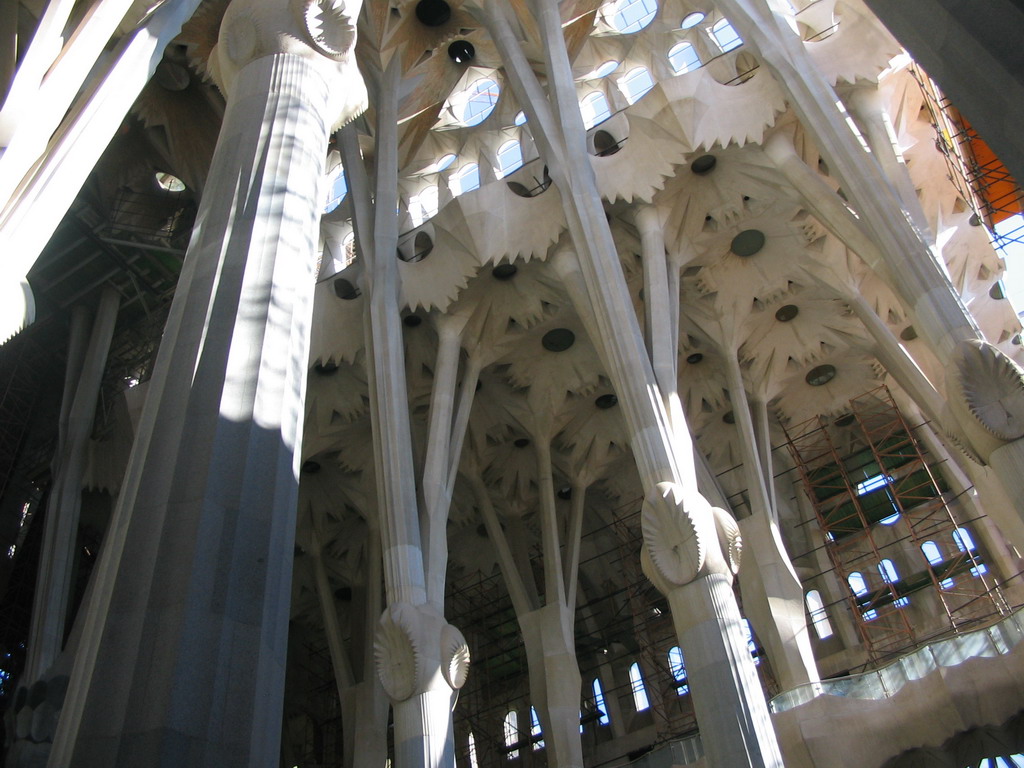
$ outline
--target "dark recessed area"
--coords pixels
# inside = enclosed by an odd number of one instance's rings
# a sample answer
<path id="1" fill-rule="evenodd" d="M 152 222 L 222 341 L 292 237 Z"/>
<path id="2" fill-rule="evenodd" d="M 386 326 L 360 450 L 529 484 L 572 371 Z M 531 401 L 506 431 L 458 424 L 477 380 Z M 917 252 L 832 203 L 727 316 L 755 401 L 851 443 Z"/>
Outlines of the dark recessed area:
<path id="1" fill-rule="evenodd" d="M 749 257 L 754 255 L 762 249 L 766 241 L 765 235 L 760 230 L 750 229 L 741 232 L 733 238 L 729 249 L 736 255 L 740 257 Z"/>
<path id="2" fill-rule="evenodd" d="M 485 524 L 481 524 L 477 526 L 476 531 L 477 535 L 481 538 L 487 538 L 488 536 Z"/>
<path id="3" fill-rule="evenodd" d="M 403 324 L 408 327 L 412 328 L 417 327 L 422 324 L 422 318 L 415 314 L 411 314 L 403 317 Z"/>
<path id="4" fill-rule="evenodd" d="M 542 341 L 542 345 L 546 350 L 554 352 L 560 352 L 569 349 L 575 343 L 575 335 L 570 329 L 558 328 L 550 331 L 543 336 Z"/>
<path id="5" fill-rule="evenodd" d="M 593 137 L 594 149 L 597 156 L 604 157 L 613 155 L 619 151 L 621 147 L 619 143 L 612 134 L 605 130 L 597 130 Z"/>
<path id="6" fill-rule="evenodd" d="M 429 233 L 422 230 L 415 235 L 412 244 L 412 252 L 406 251 L 399 249 L 398 254 L 399 259 L 405 262 L 410 263 L 418 262 L 426 258 L 432 251 L 434 246 L 433 241 Z"/>
<path id="7" fill-rule="evenodd" d="M 799 313 L 799 308 L 795 305 L 789 304 L 791 305 L 785 305 L 775 312 L 775 317 L 780 322 L 791 322 Z"/>
<path id="8" fill-rule="evenodd" d="M 355 285 L 348 280 L 343 278 L 339 278 L 334 281 L 334 290 L 337 297 L 344 300 L 352 300 L 360 296 L 360 291 Z"/>
<path id="9" fill-rule="evenodd" d="M 829 364 L 824 364 L 811 369 L 805 377 L 805 381 L 812 386 L 821 386 L 829 382 L 835 377 L 836 373 L 835 367 Z"/>
<path id="10" fill-rule="evenodd" d="M 734 411 L 729 411 L 723 415 L 722 420 L 725 424 L 735 424 L 735 416 Z"/>
<path id="11" fill-rule="evenodd" d="M 556 494 L 559 499 L 565 500 L 569 500 L 572 495 L 572 488 L 569 486 L 564 486 L 558 490 Z"/>
<path id="12" fill-rule="evenodd" d="M 311 474 L 318 472 L 321 468 L 320 463 L 311 459 L 303 462 L 301 469 L 302 473 Z"/>
<path id="13" fill-rule="evenodd" d="M 833 422 L 834 426 L 839 427 L 845 427 L 851 425 L 855 420 L 855 416 L 849 413 L 839 417 Z"/>
<path id="14" fill-rule="evenodd" d="M 705 175 L 709 173 L 716 167 L 717 159 L 714 155 L 708 154 L 697 158 L 692 162 L 690 168 L 693 173 L 699 175 Z"/>
<path id="15" fill-rule="evenodd" d="M 314 365 L 314 372 L 320 375 L 324 376 L 333 374 L 337 372 L 339 367 L 338 364 L 332 361 L 327 361 L 325 362 L 319 362 Z"/>
<path id="16" fill-rule="evenodd" d="M 686 357 L 686 362 L 692 365 L 700 363 L 703 359 L 703 354 L 698 352 L 694 352 Z"/>
<path id="17" fill-rule="evenodd" d="M 516 266 L 512 264 L 500 264 L 492 269 L 492 276 L 496 279 L 502 281 L 509 280 L 515 276 L 518 270 Z"/>
<path id="18" fill-rule="evenodd" d="M 911 325 L 903 329 L 900 334 L 900 338 L 905 341 L 910 341 L 916 339 L 918 335 L 915 328 Z"/>
<path id="19" fill-rule="evenodd" d="M 475 48 L 468 40 L 457 40 L 449 45 L 447 52 L 450 58 L 457 63 L 464 64 L 472 61 L 475 56 Z"/>
<path id="20" fill-rule="evenodd" d="M 974 212 L 969 218 L 969 225 L 976 227 L 981 226 L 982 221 L 978 214 Z"/>
<path id="21" fill-rule="evenodd" d="M 420 0 L 416 7 L 415 12 L 417 19 L 423 24 L 429 27 L 436 27 L 444 24 L 451 19 L 451 9 L 448 3 L 443 0 Z"/>
<path id="22" fill-rule="evenodd" d="M 519 438 L 514 441 L 513 445 L 518 448 L 524 448 L 530 445 L 530 438 Z"/>
<path id="23" fill-rule="evenodd" d="M 336 588 L 335 595 L 336 599 L 345 602 L 351 601 L 353 597 L 353 592 L 351 587 L 347 586 Z"/>
<path id="24" fill-rule="evenodd" d="M 610 393 L 599 396 L 595 401 L 595 405 L 600 409 L 609 409 L 617 405 L 618 401 L 617 396 Z"/>
<path id="25" fill-rule="evenodd" d="M 517 181 L 506 181 L 508 189 L 518 196 L 526 198 L 530 198 L 538 196 L 544 192 L 551 186 L 552 182 L 548 167 L 544 165 L 543 172 L 543 177 L 539 180 L 535 175 L 533 179 L 535 183 L 531 188 Z"/>
<path id="26" fill-rule="evenodd" d="M 1005 299 L 1006 295 L 1002 281 L 1001 280 L 994 283 L 989 290 L 989 295 L 991 299 L 998 300 Z"/>

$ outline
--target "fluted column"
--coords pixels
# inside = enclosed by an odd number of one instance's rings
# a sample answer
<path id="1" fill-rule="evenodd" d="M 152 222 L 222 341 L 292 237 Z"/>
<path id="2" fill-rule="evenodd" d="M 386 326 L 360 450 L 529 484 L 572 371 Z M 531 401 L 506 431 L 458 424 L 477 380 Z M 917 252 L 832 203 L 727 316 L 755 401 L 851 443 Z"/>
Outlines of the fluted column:
<path id="1" fill-rule="evenodd" d="M 71 592 L 81 504 L 82 481 L 86 467 L 88 442 L 92 431 L 101 384 L 120 303 L 119 293 L 108 288 L 101 297 L 84 357 L 76 373 L 66 378 L 63 410 L 67 405 L 67 419 L 62 418 L 59 456 L 55 458 L 56 474 L 46 508 L 43 549 L 40 559 L 29 640 L 26 680 L 32 683 L 52 665 L 62 648 Z M 75 344 L 69 354 L 69 371 L 74 370 Z M 78 334 L 78 327 L 72 326 L 72 339 Z"/>
<path id="2" fill-rule="evenodd" d="M 123 486 L 94 578 L 97 582 L 50 763 L 54 768 L 159 765 L 274 767 L 278 766 L 295 526 L 298 463 L 323 166 L 330 126 L 359 112 L 366 100 L 360 77 L 349 61 L 357 2 L 332 10 L 315 40 L 290 11 L 255 0 L 234 0 L 225 13 L 216 56 L 228 103 L 202 204 L 166 329 Z"/>

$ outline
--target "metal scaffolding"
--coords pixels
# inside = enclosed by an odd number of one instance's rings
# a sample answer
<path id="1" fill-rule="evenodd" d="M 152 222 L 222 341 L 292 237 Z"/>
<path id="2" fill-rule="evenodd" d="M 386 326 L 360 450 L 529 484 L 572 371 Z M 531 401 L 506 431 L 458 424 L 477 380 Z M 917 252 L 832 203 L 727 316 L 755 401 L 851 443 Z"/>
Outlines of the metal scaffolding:
<path id="1" fill-rule="evenodd" d="M 973 208 L 977 219 L 971 223 L 985 224 L 991 232 L 995 233 L 995 225 L 1024 210 L 1024 194 L 1019 185 L 973 127 L 951 103 L 934 82 L 915 64 L 909 70 L 921 88 L 930 120 L 937 134 L 936 147 L 945 157 L 950 181 L 954 184 L 963 200 Z M 994 236 L 996 247 L 1003 247 L 1011 242 L 1024 243 L 1024 225 Z"/>
<path id="2" fill-rule="evenodd" d="M 923 450 L 886 388 L 881 386 L 850 401 L 850 413 L 831 422 L 819 416 L 786 429 L 788 445 L 825 538 L 827 551 L 835 570 L 847 586 L 846 595 L 864 646 L 875 663 L 917 644 L 913 622 L 906 616 L 911 595 L 927 591 L 936 596 L 950 631 L 959 631 L 1004 611 L 1005 604 L 970 533 L 958 521 L 944 479 L 929 465 Z"/>

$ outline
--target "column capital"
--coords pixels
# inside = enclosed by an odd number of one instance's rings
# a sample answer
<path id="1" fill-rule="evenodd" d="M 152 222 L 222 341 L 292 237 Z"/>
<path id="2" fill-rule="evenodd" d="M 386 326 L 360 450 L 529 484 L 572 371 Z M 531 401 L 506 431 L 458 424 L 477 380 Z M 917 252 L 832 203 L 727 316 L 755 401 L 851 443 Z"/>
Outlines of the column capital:
<path id="1" fill-rule="evenodd" d="M 307 59 L 328 83 L 332 94 L 328 107 L 330 120 L 337 126 L 344 125 L 367 108 L 367 96 L 365 86 L 355 62 L 356 25 L 363 0 L 287 0 L 283 2 L 268 0 L 231 0 L 221 22 L 217 44 L 211 54 L 211 70 L 219 86 L 229 98 L 238 74 L 245 66 L 262 57 L 285 54 Z"/>
<path id="2" fill-rule="evenodd" d="M 380 618 L 374 642 L 374 655 L 377 672 L 385 691 L 394 702 L 406 701 L 420 694 L 446 688 L 448 693 L 460 689 L 467 680 L 470 662 L 469 647 L 460 631 L 429 606 L 400 602 L 389 605 Z"/>
<path id="3" fill-rule="evenodd" d="M 677 587 L 688 584 L 705 575 L 718 574 L 731 578 L 738 571 L 741 543 L 738 525 L 725 510 L 713 508 L 706 499 L 694 490 L 688 492 L 677 483 L 661 482 L 645 495 L 641 515 L 641 524 L 644 544 L 640 555 L 644 572 L 656 587 L 665 594 Z"/>

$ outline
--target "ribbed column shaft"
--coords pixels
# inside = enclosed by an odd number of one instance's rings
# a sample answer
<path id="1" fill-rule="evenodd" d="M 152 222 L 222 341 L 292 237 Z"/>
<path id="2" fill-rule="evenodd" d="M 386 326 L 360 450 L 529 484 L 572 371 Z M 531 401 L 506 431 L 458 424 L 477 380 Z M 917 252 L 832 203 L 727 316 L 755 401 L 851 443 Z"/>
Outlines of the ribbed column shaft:
<path id="1" fill-rule="evenodd" d="M 328 83 L 307 59 L 278 53 L 243 66 L 233 84 L 211 171 L 143 412 L 122 492 L 103 546 L 94 595 L 50 764 L 56 766 L 267 766 L 278 766 L 294 539 L 298 457 L 320 201 L 319 192 L 329 127 Z"/>

